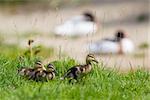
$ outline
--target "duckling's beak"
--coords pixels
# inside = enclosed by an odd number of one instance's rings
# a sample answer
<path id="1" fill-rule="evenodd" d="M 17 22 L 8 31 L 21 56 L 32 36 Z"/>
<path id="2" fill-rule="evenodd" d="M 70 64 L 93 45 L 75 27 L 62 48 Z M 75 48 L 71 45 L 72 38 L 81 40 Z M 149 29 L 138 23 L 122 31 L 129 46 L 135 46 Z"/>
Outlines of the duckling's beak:
<path id="1" fill-rule="evenodd" d="M 47 70 L 46 69 L 43 65 L 43 68 L 42 66 L 43 70 Z"/>
<path id="2" fill-rule="evenodd" d="M 96 62 L 94 63 L 98 63 L 98 61 L 96 59 L 92 61 Z"/>

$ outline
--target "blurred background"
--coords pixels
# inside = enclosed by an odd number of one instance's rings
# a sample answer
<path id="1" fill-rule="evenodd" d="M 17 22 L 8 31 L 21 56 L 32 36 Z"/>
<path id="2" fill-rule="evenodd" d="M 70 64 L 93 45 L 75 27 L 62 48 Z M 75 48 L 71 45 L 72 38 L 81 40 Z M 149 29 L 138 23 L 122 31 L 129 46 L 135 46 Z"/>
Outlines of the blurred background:
<path id="1" fill-rule="evenodd" d="M 47 60 L 51 60 L 62 59 L 68 56 L 78 60 L 80 63 L 84 63 L 85 57 L 89 51 L 85 46 L 87 44 L 101 39 L 107 37 L 112 37 L 117 30 L 120 29 L 124 30 L 129 36 L 132 40 L 135 45 L 135 49 L 132 54 L 124 55 L 115 55 L 111 54 L 107 55 L 97 55 L 100 61 L 102 61 L 108 67 L 114 68 L 118 68 L 119 70 L 124 71 L 131 69 L 131 65 L 134 69 L 141 67 L 146 68 L 150 68 L 149 57 L 149 48 L 150 42 L 149 44 L 150 39 L 148 37 L 150 31 L 149 20 L 150 11 L 149 8 L 149 0 L 0 0 L 0 48 L 1 54 L 5 54 L 8 55 L 8 51 L 11 57 L 22 54 L 27 47 L 28 47 L 27 42 L 29 39 L 33 39 L 36 47 L 41 49 L 41 54 Z M 58 37 L 54 35 L 53 29 L 58 25 L 69 19 L 74 16 L 82 14 L 85 11 L 90 11 L 94 13 L 99 22 L 99 26 L 97 34 L 92 35 L 83 36 L 77 37 L 68 37 L 64 36 Z"/>

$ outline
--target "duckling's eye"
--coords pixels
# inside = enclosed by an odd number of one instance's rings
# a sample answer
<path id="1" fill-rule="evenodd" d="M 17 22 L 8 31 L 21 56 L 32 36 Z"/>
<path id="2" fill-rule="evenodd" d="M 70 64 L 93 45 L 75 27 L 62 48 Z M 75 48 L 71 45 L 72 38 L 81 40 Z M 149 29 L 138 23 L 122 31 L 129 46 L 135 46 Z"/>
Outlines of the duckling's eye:
<path id="1" fill-rule="evenodd" d="M 54 67 L 52 66 L 48 66 L 49 69 L 54 69 Z"/>
<path id="2" fill-rule="evenodd" d="M 47 66 L 48 68 L 52 68 L 55 67 L 51 64 L 48 64 Z"/>
<path id="3" fill-rule="evenodd" d="M 95 59 L 95 57 L 88 57 L 91 59 Z"/>
<path id="4" fill-rule="evenodd" d="M 90 57 L 94 58 L 94 54 L 89 54 L 88 57 Z"/>

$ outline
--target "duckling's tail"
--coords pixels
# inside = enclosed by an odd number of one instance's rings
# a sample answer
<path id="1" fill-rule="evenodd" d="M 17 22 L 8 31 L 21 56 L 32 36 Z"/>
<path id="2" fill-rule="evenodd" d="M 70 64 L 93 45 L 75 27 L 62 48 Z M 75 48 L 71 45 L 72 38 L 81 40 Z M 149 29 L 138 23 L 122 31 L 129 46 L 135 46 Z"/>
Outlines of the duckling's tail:
<path id="1" fill-rule="evenodd" d="M 64 80 L 67 76 L 68 78 L 68 74 L 69 75 L 71 70 L 69 69 L 66 74 L 62 77 L 61 76 L 60 80 Z"/>
<path id="2" fill-rule="evenodd" d="M 68 75 L 68 71 L 64 76 L 60 78 L 60 80 L 64 80 Z"/>

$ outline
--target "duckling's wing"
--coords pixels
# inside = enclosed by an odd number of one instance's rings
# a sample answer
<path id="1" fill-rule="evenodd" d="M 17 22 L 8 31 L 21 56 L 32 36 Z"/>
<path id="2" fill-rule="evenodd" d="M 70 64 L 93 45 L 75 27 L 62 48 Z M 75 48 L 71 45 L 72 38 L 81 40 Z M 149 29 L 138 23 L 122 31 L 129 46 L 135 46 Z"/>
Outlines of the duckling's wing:
<path id="1" fill-rule="evenodd" d="M 33 70 L 31 68 L 25 67 L 20 67 L 22 68 L 18 69 L 18 74 L 23 75 L 25 75 L 27 71 Z"/>
<path id="2" fill-rule="evenodd" d="M 24 67 L 22 67 L 18 69 L 18 74 L 22 76 L 26 74 L 25 73 L 26 68 Z"/>
<path id="3" fill-rule="evenodd" d="M 77 73 L 79 69 L 78 70 L 78 66 L 73 66 L 75 67 L 70 68 L 66 73 L 61 79 L 63 80 L 65 78 L 72 78 L 77 79 L 77 74 L 79 73 Z"/>
<path id="4" fill-rule="evenodd" d="M 30 72 L 28 74 L 28 79 L 33 79 L 34 81 L 35 77 L 35 73 L 36 73 L 34 69 L 30 70 Z"/>
<path id="5" fill-rule="evenodd" d="M 81 73 L 81 77 L 88 73 L 92 71 L 92 65 L 87 64 L 85 65 L 84 65 L 80 67 Z"/>

